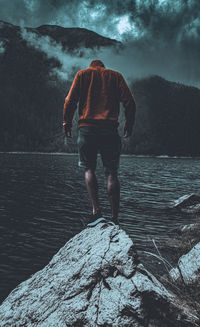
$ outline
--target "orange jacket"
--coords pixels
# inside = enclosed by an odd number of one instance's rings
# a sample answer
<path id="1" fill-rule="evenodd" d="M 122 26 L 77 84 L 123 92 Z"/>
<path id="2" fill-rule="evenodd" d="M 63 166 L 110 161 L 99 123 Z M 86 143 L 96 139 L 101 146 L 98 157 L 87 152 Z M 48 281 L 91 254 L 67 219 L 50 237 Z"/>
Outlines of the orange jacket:
<path id="1" fill-rule="evenodd" d="M 63 116 L 64 124 L 71 128 L 74 114 L 77 107 L 77 103 L 79 102 L 79 114 L 78 127 L 85 126 L 100 126 L 105 127 L 107 126 L 119 126 L 118 119 L 120 106 L 120 102 L 122 102 L 125 109 L 125 128 L 131 131 L 135 121 L 136 104 L 135 103 L 134 97 L 127 85 L 123 77 L 119 72 L 102 67 L 103 63 L 97 60 L 91 63 L 89 68 L 81 70 L 77 73 L 75 77 L 69 92 L 65 100 L 63 112 Z"/>

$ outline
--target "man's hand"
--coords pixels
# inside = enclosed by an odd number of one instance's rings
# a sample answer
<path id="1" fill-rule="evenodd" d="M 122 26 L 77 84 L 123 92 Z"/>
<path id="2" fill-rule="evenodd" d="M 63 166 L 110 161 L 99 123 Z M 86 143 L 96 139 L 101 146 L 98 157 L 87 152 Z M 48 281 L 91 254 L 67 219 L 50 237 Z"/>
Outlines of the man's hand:
<path id="1" fill-rule="evenodd" d="M 132 130 L 128 129 L 125 127 L 124 130 L 124 138 L 130 137 L 132 133 Z"/>
<path id="2" fill-rule="evenodd" d="M 72 138 L 71 131 L 71 127 L 67 126 L 68 125 L 63 125 L 63 131 L 66 137 L 68 138 Z"/>

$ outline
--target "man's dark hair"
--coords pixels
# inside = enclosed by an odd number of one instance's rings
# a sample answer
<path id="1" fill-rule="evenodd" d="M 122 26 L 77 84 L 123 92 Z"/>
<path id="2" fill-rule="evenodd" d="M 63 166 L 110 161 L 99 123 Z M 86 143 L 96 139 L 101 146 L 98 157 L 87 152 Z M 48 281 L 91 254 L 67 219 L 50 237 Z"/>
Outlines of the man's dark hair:
<path id="1" fill-rule="evenodd" d="M 105 67 L 102 61 L 100 60 L 93 60 L 90 65 L 91 66 L 100 66 L 105 68 Z"/>

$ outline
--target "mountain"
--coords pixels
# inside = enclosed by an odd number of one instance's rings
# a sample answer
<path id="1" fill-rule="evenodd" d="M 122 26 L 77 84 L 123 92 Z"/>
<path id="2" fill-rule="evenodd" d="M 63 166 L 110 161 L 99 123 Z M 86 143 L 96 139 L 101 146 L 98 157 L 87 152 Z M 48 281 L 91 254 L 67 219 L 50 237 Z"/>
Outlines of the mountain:
<path id="1" fill-rule="evenodd" d="M 140 154 L 146 154 L 178 156 L 200 156 L 200 150 L 199 146 L 200 134 L 199 124 L 200 116 L 200 90 L 194 87 L 168 81 L 158 76 L 151 76 L 147 78 L 133 82 L 131 87 L 135 95 L 137 106 L 137 114 L 135 128 L 129 144 L 128 151 Z"/>
<path id="2" fill-rule="evenodd" d="M 95 60 L 99 48 L 111 47 L 117 50 L 124 45 L 115 40 L 106 38 L 86 29 L 78 28 L 66 28 L 50 25 L 46 25 L 35 28 L 24 28 L 0 21 L 0 96 L 1 100 L 0 107 L 1 118 L 0 123 L 0 151 L 62 151 L 73 152 L 77 151 L 76 142 L 77 133 L 76 122 L 74 125 L 72 142 L 68 145 L 64 144 L 64 137 L 62 131 L 62 114 L 64 99 L 68 92 L 75 74 L 80 68 L 77 63 L 79 59 L 84 61 L 84 52 L 91 51 Z M 137 105 L 136 121 L 133 134 L 128 141 L 123 140 L 123 152 L 150 155 L 169 155 L 200 156 L 199 148 L 200 130 L 198 124 L 200 117 L 200 90 L 194 87 L 168 81 L 157 75 L 138 80 L 133 80 L 130 87 L 134 94 Z M 119 119 L 120 123 L 119 129 L 120 135 L 123 135 L 124 111 L 122 106 Z M 74 119 L 78 120 L 78 110 Z M 63 74 L 66 79 L 59 78 Z M 77 60 L 73 61 L 75 54 Z"/>
<path id="3" fill-rule="evenodd" d="M 0 107 L 1 118 L 0 123 L 0 150 L 4 151 L 17 150 L 32 151 L 39 150 L 52 149 L 51 140 L 53 140 L 53 149 L 60 149 L 55 140 L 55 133 L 62 134 L 62 111 L 66 91 L 70 86 L 72 77 L 79 67 L 72 67 L 71 63 L 69 62 L 78 49 L 91 49 L 98 51 L 99 47 L 114 47 L 117 49 L 122 44 L 120 42 L 103 37 L 89 30 L 78 28 L 64 28 L 57 26 L 41 26 L 37 28 L 22 28 L 0 21 L 0 96 L 1 100 Z M 65 81 L 60 80 L 56 74 L 51 72 L 57 71 L 62 72 L 62 59 L 70 68 L 71 77 Z"/>
<path id="4" fill-rule="evenodd" d="M 42 25 L 42 26 L 35 28 L 26 27 L 27 32 L 35 33 L 39 37 L 43 36 L 47 36 L 51 37 L 51 39 L 61 43 L 63 47 L 69 50 L 75 49 L 82 46 L 86 48 L 91 48 L 99 46 L 120 46 L 121 42 L 108 38 L 102 36 L 92 31 L 88 30 L 84 28 L 65 28 L 55 25 Z M 21 32 L 24 28 L 19 27 L 7 22 L 0 20 L 0 35 L 1 39 L 4 39 L 8 41 L 18 41 L 22 41 Z"/>

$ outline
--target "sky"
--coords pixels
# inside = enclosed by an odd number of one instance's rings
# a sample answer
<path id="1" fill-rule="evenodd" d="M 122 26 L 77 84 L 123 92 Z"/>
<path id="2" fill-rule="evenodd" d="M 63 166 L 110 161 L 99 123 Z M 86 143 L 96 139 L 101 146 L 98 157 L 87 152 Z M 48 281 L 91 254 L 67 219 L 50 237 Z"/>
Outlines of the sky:
<path id="1" fill-rule="evenodd" d="M 118 40 L 125 44 L 124 50 L 119 54 L 104 50 L 99 54 L 99 59 L 103 60 L 106 67 L 121 71 L 128 78 L 130 74 L 133 77 L 138 78 L 150 75 L 159 75 L 169 80 L 200 87 L 200 67 L 199 63 L 200 55 L 200 0 L 102 0 L 70 0 L 0 0 L 0 19 L 22 27 L 36 27 L 47 24 L 65 27 L 82 27 L 96 32 L 104 36 Z M 82 68 L 89 62 L 83 59 Z M 53 51 L 52 48 L 48 51 Z"/>

